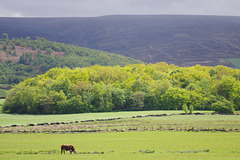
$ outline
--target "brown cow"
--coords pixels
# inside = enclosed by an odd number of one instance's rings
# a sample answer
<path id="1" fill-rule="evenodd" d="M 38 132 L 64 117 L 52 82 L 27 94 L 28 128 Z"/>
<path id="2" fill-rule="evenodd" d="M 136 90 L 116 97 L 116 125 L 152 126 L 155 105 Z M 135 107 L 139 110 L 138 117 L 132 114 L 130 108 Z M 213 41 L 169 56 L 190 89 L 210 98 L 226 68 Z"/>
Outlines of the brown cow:
<path id="1" fill-rule="evenodd" d="M 67 151 L 71 151 L 70 152 L 71 155 L 73 151 L 76 155 L 77 150 L 75 150 L 74 146 L 70 145 L 61 145 L 61 155 L 63 151 L 65 155 L 65 150 Z"/>

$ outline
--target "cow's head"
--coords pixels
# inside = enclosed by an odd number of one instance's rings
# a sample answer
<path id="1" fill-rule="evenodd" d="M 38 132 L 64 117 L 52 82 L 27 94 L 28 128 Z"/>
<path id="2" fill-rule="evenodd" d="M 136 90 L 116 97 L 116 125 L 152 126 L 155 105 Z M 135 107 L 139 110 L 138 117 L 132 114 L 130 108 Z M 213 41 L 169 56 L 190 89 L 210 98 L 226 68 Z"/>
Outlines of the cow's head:
<path id="1" fill-rule="evenodd" d="M 72 151 L 74 152 L 75 155 L 77 152 L 77 150 Z"/>

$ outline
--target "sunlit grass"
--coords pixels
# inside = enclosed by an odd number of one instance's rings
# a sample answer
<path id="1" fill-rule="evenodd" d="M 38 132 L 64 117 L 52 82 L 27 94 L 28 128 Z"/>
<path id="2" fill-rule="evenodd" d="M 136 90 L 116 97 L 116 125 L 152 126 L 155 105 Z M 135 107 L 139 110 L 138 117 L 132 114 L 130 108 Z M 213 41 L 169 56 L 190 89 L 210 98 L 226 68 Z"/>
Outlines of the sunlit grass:
<path id="1" fill-rule="evenodd" d="M 0 87 L 0 97 L 5 97 L 7 92 L 8 92 L 8 90 L 2 89 Z"/>
<path id="2" fill-rule="evenodd" d="M 2 113 L 2 106 L 5 100 L 6 99 L 0 99 L 0 113 Z"/>
<path id="3" fill-rule="evenodd" d="M 116 118 L 120 117 L 123 118 L 141 115 L 142 116 L 152 114 L 173 114 L 183 113 L 183 111 L 127 111 L 125 112 L 112 112 L 96 113 L 92 113 L 72 114 L 52 115 L 29 115 L 9 114 L 0 114 L 0 126 L 6 126 L 14 124 L 17 125 L 26 125 L 31 123 L 32 124 L 42 123 L 61 122 L 72 122 L 77 121 L 92 120 L 104 118 L 106 119 L 109 118 Z"/>
<path id="4" fill-rule="evenodd" d="M 73 132 L 82 132 L 99 131 L 103 132 L 122 131 L 130 131 L 135 130 L 139 131 L 154 130 L 163 130 L 186 131 L 223 131 L 236 132 L 240 130 L 240 115 L 212 115 L 208 112 L 204 115 L 183 115 L 175 114 L 178 112 L 172 111 L 154 111 L 154 113 L 151 111 L 144 111 L 142 112 L 120 112 L 98 113 L 75 114 L 69 115 L 14 115 L 0 114 L 1 123 L 7 125 L 5 124 L 14 125 L 24 125 L 26 127 L 21 126 L 10 128 L 1 128 L 1 132 L 8 132 L 17 133 L 37 131 L 38 132 L 56 133 Z M 56 122 L 65 122 L 65 124 L 56 125 L 35 125 L 40 123 L 46 123 L 50 124 Z M 152 116 L 158 114 L 164 113 L 168 113 L 168 116 Z M 26 126 L 28 124 L 36 124 L 32 127 L 30 126 Z M 117 118 L 122 117 L 119 119 L 111 119 L 113 118 Z M 91 121 L 85 121 L 87 120 L 93 120 Z M 76 124 L 75 121 L 79 121 Z"/>
<path id="5" fill-rule="evenodd" d="M 0 99 L 0 105 L 2 105 L 5 101 L 5 99 Z"/>
<path id="6" fill-rule="evenodd" d="M 1 143 L 0 148 L 0 159 L 80 159 L 126 159 L 202 159 L 238 159 L 240 155 L 240 144 L 239 133 L 226 133 L 220 132 L 216 133 L 206 132 L 180 132 L 158 131 L 147 131 L 143 132 L 125 132 L 82 134 L 5 134 L 1 134 L 0 139 Z M 73 144 L 80 154 L 70 155 L 68 151 L 65 156 L 60 154 L 60 148 L 61 144 Z M 55 151 L 55 153 L 47 154 L 46 151 Z M 154 151 L 155 152 L 145 153 L 141 151 Z M 103 154 L 93 154 L 97 152 L 103 152 Z"/>

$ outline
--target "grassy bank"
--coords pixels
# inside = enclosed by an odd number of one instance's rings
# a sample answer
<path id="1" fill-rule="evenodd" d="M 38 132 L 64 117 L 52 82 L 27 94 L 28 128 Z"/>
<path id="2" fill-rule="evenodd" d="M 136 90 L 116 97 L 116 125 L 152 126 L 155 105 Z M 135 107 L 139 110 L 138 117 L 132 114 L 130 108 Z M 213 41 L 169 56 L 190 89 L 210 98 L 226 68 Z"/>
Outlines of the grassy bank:
<path id="1" fill-rule="evenodd" d="M 0 87 L 0 97 L 5 97 L 7 92 L 9 91 L 5 89 L 1 89 Z"/>
<path id="2" fill-rule="evenodd" d="M 123 131 L 121 132 L 134 131 L 164 130 L 181 131 L 211 131 L 234 132 L 240 132 L 240 115 L 211 115 L 209 111 L 204 114 L 196 115 L 182 115 L 175 111 L 144 111 L 142 112 L 120 112 L 98 113 L 94 113 L 66 115 L 13 115 L 1 114 L 0 118 L 0 122 L 4 125 L 11 126 L 13 125 L 15 127 L 10 127 L 0 128 L 0 133 L 33 133 L 31 132 L 40 133 L 73 133 L 104 132 L 115 132 Z M 24 124 L 24 126 L 20 125 Z"/>
<path id="3" fill-rule="evenodd" d="M 104 118 L 106 119 L 109 118 L 115 118 L 119 117 L 123 118 L 141 115 L 142 116 L 148 115 L 151 114 L 174 114 L 183 113 L 183 111 L 131 111 L 127 112 L 112 112 L 96 113 L 92 113 L 72 114 L 52 115 L 28 115 L 8 114 L 0 114 L 0 126 L 6 126 L 15 124 L 18 125 L 26 125 L 31 123 L 32 124 L 42 123 L 61 122 L 72 122 L 77 121 L 92 120 Z"/>
<path id="4" fill-rule="evenodd" d="M 55 135 L 47 134 L 19 134 L 15 135 L 9 134 L 1 134 L 0 139 L 1 143 L 0 148 L 0 159 L 60 159 L 114 159 L 189 159 L 236 159 L 240 157 L 239 133 L 224 133 L 220 132 L 216 133 L 204 132 L 177 132 L 155 131 L 148 131 L 144 132 L 129 132 L 82 134 L 53 134 Z M 78 154 L 74 155 L 70 155 L 69 152 L 65 155 L 60 155 L 60 148 L 61 144 L 73 144 L 78 151 Z"/>
<path id="5" fill-rule="evenodd" d="M 6 99 L 0 99 L 0 115 L 2 112 L 2 106 L 5 100 Z"/>

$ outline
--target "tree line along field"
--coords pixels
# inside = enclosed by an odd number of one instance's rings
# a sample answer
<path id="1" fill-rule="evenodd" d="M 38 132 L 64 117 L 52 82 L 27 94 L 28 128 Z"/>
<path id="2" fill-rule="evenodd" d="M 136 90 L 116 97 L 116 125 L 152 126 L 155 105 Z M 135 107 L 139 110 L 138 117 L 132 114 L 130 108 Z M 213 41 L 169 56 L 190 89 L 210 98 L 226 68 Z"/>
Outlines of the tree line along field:
<path id="1" fill-rule="evenodd" d="M 186 112 L 194 110 L 213 110 L 218 113 L 233 114 L 234 110 L 238 110 L 240 105 L 240 97 L 239 93 L 240 89 L 240 70 L 222 66 L 210 67 L 197 65 L 190 67 L 180 67 L 162 62 L 154 64 L 140 64 L 128 65 L 124 67 L 116 66 L 113 67 L 109 66 L 108 67 L 96 65 L 91 67 L 70 69 L 68 68 L 55 68 L 50 70 L 46 73 L 24 81 L 15 86 L 9 93 L 3 106 L 3 111 L 7 113 L 34 114 L 55 114 L 74 113 L 97 112 L 123 111 L 130 110 L 185 110 Z"/>
<path id="2" fill-rule="evenodd" d="M 81 134 L 0 134 L 1 145 L 0 146 L 0 158 L 3 159 L 67 159 L 135 159 L 205 159 L 238 159 L 240 155 L 239 141 L 239 133 L 228 133 L 218 132 L 214 133 L 206 132 L 180 132 L 158 131 L 147 131 L 143 132 L 133 132 L 103 133 Z M 63 144 L 70 144 L 74 145 L 78 152 L 75 154 L 70 155 L 69 152 L 62 156 L 60 152 L 60 146 Z"/>

